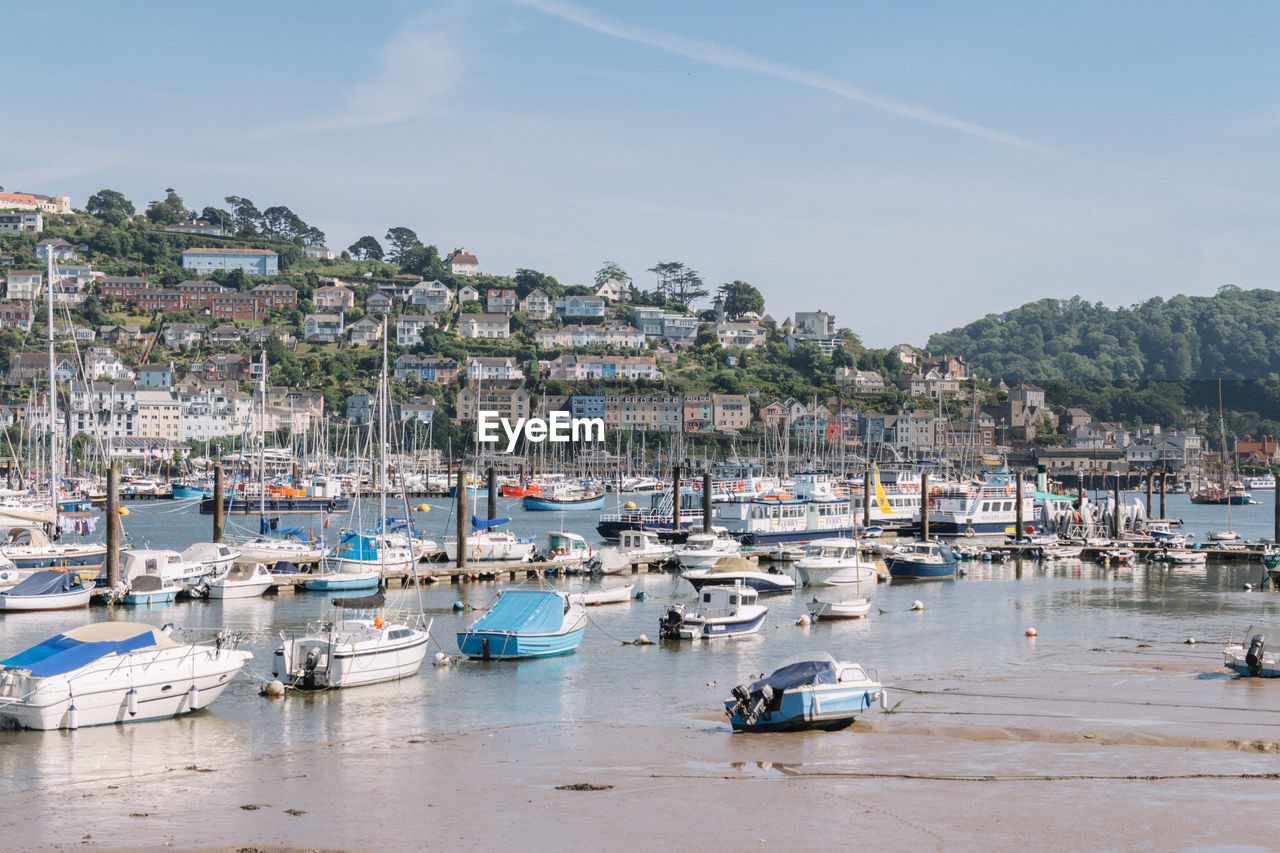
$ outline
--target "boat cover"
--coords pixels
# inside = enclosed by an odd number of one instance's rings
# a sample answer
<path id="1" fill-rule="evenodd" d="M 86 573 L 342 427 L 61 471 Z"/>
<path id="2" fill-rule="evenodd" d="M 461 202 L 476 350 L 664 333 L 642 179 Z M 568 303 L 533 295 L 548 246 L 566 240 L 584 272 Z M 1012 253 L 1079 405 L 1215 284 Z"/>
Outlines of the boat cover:
<path id="1" fill-rule="evenodd" d="M 28 670 L 33 677 L 46 677 L 64 674 L 83 666 L 109 654 L 124 654 L 136 649 L 156 646 L 154 631 L 149 627 L 141 626 L 145 629 L 131 637 L 121 640 L 85 641 L 59 634 L 14 656 L 0 662 L 0 666 Z"/>
<path id="2" fill-rule="evenodd" d="M 74 576 L 66 572 L 54 571 L 40 571 L 33 574 L 13 587 L 8 592 L 0 594 L 15 597 L 38 596 L 70 592 L 73 586 L 72 581 Z"/>
<path id="3" fill-rule="evenodd" d="M 161 591 L 165 588 L 164 579 L 158 576 L 148 575 L 144 575 L 133 578 L 130 583 L 130 592 L 156 592 Z"/>
<path id="4" fill-rule="evenodd" d="M 287 561 L 280 561 L 274 564 L 271 574 L 296 574 L 300 573 L 299 568 L 291 562 Z"/>
<path id="5" fill-rule="evenodd" d="M 486 530 L 509 522 L 511 518 L 498 518 L 487 520 L 479 520 L 474 514 L 471 518 L 472 529 L 476 531 Z"/>
<path id="6" fill-rule="evenodd" d="M 515 589 L 504 591 L 489 611 L 472 626 L 471 631 L 488 631 L 527 634 L 557 633 L 562 629 L 565 605 L 562 596 L 553 592 Z"/>
<path id="7" fill-rule="evenodd" d="M 385 606 L 385 594 L 381 589 L 374 594 L 360 597 L 336 597 L 331 600 L 334 607 L 350 609 L 369 609 Z"/>
<path id="8" fill-rule="evenodd" d="M 800 661 L 781 667 L 765 678 L 752 683 L 749 688 L 749 692 L 754 693 L 761 689 L 767 684 L 776 693 L 810 684 L 836 683 L 838 679 L 835 662 L 829 659 Z"/>

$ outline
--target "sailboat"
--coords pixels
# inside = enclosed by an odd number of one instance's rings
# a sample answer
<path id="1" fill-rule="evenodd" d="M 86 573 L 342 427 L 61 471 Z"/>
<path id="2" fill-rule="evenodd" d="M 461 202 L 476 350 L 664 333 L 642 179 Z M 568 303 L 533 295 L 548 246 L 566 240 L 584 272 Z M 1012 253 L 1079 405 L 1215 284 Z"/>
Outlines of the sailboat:
<path id="1" fill-rule="evenodd" d="M 1225 505 L 1227 509 L 1227 529 L 1218 531 L 1208 531 L 1207 538 L 1211 541 L 1222 543 L 1234 542 L 1242 538 L 1232 527 L 1231 508 L 1232 504 L 1248 504 L 1251 500 L 1251 495 L 1241 487 L 1234 483 L 1228 483 L 1228 470 L 1221 379 L 1218 383 L 1219 401 L 1219 417 L 1221 456 L 1221 466 L 1219 482 L 1191 496 L 1191 503 Z"/>
<path id="2" fill-rule="evenodd" d="M 384 318 L 383 359 L 378 392 L 380 416 L 378 464 L 379 506 L 378 525 L 372 530 L 347 529 L 342 531 L 335 547 L 322 561 L 322 573 L 303 582 L 307 590 L 352 590 L 377 588 L 385 578 L 388 571 L 409 572 L 417 560 L 411 541 L 407 536 L 389 533 L 387 514 L 387 476 L 388 472 L 387 405 L 389 389 L 387 362 L 387 345 Z"/>

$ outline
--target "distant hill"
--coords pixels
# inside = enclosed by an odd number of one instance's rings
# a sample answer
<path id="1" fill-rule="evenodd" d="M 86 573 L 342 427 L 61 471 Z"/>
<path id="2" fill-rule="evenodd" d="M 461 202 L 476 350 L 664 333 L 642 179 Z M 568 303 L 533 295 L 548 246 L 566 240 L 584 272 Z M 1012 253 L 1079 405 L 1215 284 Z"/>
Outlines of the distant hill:
<path id="1" fill-rule="evenodd" d="M 962 355 L 976 374 L 1007 380 L 1046 383 L 1056 381 L 1120 383 L 1222 379 L 1280 379 L 1280 292 L 1269 290 L 1244 290 L 1228 284 L 1211 297 L 1175 296 L 1167 300 L 1156 298 L 1130 308 L 1113 309 L 1074 297 L 1068 300 L 1042 299 L 1002 314 L 992 314 L 963 327 L 932 335 L 927 348 L 932 352 Z"/>

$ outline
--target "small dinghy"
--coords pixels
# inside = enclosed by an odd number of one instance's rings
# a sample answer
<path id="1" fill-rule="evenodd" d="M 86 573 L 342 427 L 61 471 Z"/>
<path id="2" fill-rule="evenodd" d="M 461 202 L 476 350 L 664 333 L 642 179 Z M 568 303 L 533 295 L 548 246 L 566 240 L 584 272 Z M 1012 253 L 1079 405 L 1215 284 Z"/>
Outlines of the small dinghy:
<path id="1" fill-rule="evenodd" d="M 788 662 L 765 678 L 733 688 L 732 697 L 723 702 L 734 732 L 764 732 L 818 730 L 833 731 L 849 726 L 860 712 L 879 699 L 883 708 L 886 698 L 882 685 L 857 663 L 836 661 L 827 653 Z"/>
<path id="2" fill-rule="evenodd" d="M 838 600 L 821 600 L 815 597 L 809 606 L 810 616 L 815 620 L 830 620 L 863 618 L 868 615 L 871 605 L 871 601 L 864 597 L 860 597 Z"/>
<path id="3" fill-rule="evenodd" d="M 631 600 L 635 586 L 634 582 L 622 586 L 594 588 L 568 594 L 568 601 L 572 604 L 587 606 L 601 605 L 612 603 L 625 603 Z"/>

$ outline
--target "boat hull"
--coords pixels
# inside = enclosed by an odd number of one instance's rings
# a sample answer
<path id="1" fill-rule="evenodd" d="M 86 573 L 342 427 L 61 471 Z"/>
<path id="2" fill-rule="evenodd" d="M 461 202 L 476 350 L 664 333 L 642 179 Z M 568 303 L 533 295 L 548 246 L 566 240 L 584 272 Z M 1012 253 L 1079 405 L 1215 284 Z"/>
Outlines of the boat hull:
<path id="1" fill-rule="evenodd" d="M 210 586 L 208 596 L 214 599 L 229 599 L 250 598 L 262 596 L 275 583 L 274 579 L 248 581 L 216 582 Z"/>
<path id="2" fill-rule="evenodd" d="M 845 728 L 854 722 L 858 714 L 869 707 L 878 695 L 878 691 L 865 687 L 845 687 L 837 685 L 804 688 L 784 691 L 778 710 L 763 713 L 756 722 L 748 725 L 741 715 L 733 713 L 736 700 L 726 700 L 725 705 L 733 730 L 744 732 L 778 732 L 812 730 L 832 731 Z"/>
<path id="3" fill-rule="evenodd" d="M 275 653 L 273 674 L 288 685 L 298 689 L 324 689 L 347 688 L 397 680 L 416 674 L 426 653 L 429 636 L 426 632 L 418 632 L 419 636 L 395 645 L 380 645 L 375 648 L 363 648 L 358 645 L 339 645 L 331 652 L 327 641 L 312 642 L 306 639 L 286 641 Z M 322 672 L 306 673 L 301 665 L 312 647 L 322 648 L 327 658 L 327 668 Z"/>
<path id="4" fill-rule="evenodd" d="M 342 591 L 376 589 L 380 581 L 380 574 L 376 572 L 365 572 L 361 573 L 336 573 L 317 575 L 309 578 L 302 583 L 305 590 L 312 591 Z"/>
<path id="5" fill-rule="evenodd" d="M 13 612 L 26 612 L 70 609 L 88 606 L 94 589 L 90 585 L 67 592 L 48 595 L 35 595 L 15 596 L 10 593 L 0 593 L 0 611 Z"/>
<path id="6" fill-rule="evenodd" d="M 458 647 L 462 654 L 475 659 L 500 660 L 557 656 L 575 651 L 583 637 L 585 625 L 567 632 L 550 634 L 521 634 L 497 631 L 466 631 L 457 633 Z"/>
<path id="7" fill-rule="evenodd" d="M 705 574 L 690 572 L 682 575 L 698 592 L 705 586 L 722 586 L 740 583 L 753 589 L 760 595 L 784 594 L 793 592 L 795 588 L 795 580 L 788 575 L 763 572 L 709 572 Z"/>
<path id="8" fill-rule="evenodd" d="M 944 579 L 954 577 L 956 570 L 956 563 L 928 563 L 909 560 L 905 560 L 889 557 L 884 561 L 891 578 L 900 580 L 909 579 L 925 580 L 930 579 Z"/>
<path id="9" fill-rule="evenodd" d="M 201 487 L 197 487 L 178 484 L 172 486 L 172 494 L 174 499 L 192 499 L 205 497 L 205 490 Z"/>
<path id="10" fill-rule="evenodd" d="M 683 623 L 676 632 L 678 639 L 709 639 L 734 636 L 743 636 L 756 633 L 761 629 L 767 618 L 767 608 L 759 607 L 755 612 L 743 613 L 728 617 L 702 617 L 695 614 L 684 616 Z M 672 638 L 669 631 L 667 637 Z"/>
<path id="11" fill-rule="evenodd" d="M 571 604 L 578 604 L 586 606 L 590 606 L 614 603 L 624 603 L 630 601 L 636 584 L 628 584 L 623 586 L 601 589 L 590 589 L 568 595 L 568 599 Z"/>
<path id="12" fill-rule="evenodd" d="M 177 589 L 151 592 L 132 592 L 126 593 L 123 600 L 124 604 L 134 606 L 147 606 L 172 603 L 176 599 Z"/>
<path id="13" fill-rule="evenodd" d="M 864 618 L 868 615 L 871 605 L 870 600 L 865 598 L 848 601 L 823 601 L 815 598 L 809 605 L 809 611 L 812 618 L 825 621 L 841 619 L 853 619 Z"/>
<path id="14" fill-rule="evenodd" d="M 604 494 L 592 497 L 572 500 L 561 500 L 527 495 L 521 499 L 523 508 L 528 511 L 558 511 L 599 510 L 603 508 L 604 502 Z"/>
<path id="15" fill-rule="evenodd" d="M 24 553 L 20 548 L 2 552 L 17 568 L 32 570 L 73 567 L 102 568 L 105 563 L 106 547 L 95 547 L 93 548 L 77 548 L 46 552 L 31 551 Z"/>

